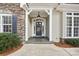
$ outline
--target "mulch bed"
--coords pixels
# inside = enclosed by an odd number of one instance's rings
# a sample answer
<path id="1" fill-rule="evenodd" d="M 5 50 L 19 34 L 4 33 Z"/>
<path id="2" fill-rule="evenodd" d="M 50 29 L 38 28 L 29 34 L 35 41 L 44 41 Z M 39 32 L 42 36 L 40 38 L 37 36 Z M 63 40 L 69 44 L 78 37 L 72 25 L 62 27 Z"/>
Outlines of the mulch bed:
<path id="1" fill-rule="evenodd" d="M 0 52 L 0 56 L 6 56 L 20 49 L 23 45 L 24 44 L 20 44 L 19 46 L 15 48 L 9 49 L 3 52 Z"/>
<path id="2" fill-rule="evenodd" d="M 66 43 L 62 43 L 58 42 L 60 43 L 55 43 L 56 46 L 64 48 L 72 48 L 75 47 Z"/>

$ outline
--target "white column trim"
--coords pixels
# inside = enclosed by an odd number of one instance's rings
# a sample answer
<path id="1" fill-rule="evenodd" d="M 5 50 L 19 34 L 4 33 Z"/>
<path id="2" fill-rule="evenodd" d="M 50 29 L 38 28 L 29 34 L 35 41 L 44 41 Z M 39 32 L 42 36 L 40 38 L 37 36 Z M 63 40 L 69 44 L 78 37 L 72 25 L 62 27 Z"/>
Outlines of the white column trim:
<path id="1" fill-rule="evenodd" d="M 32 10 L 33 9 L 28 10 L 28 14 L 29 14 L 33 11 Z"/>
<path id="2" fill-rule="evenodd" d="M 53 14 L 52 16 L 53 12 L 53 9 L 48 10 L 50 11 L 49 16 L 49 41 L 52 41 L 53 39 L 53 32 L 52 34 L 53 30 L 53 26 L 52 28 L 53 23 L 52 25 L 53 19 L 52 18 Z"/>
<path id="3" fill-rule="evenodd" d="M 46 9 L 45 11 L 49 16 L 49 10 Z"/>
<path id="4" fill-rule="evenodd" d="M 25 41 L 28 41 L 28 11 L 26 9 L 26 14 L 25 25 L 25 30 L 26 28 L 25 33 Z"/>
<path id="5" fill-rule="evenodd" d="M 22 8 L 25 10 L 28 9 L 26 3 L 21 3 L 20 6 Z"/>
<path id="6" fill-rule="evenodd" d="M 66 19 L 66 12 L 63 12 L 63 18 L 62 23 L 63 21 L 62 25 L 63 23 L 63 29 L 62 27 L 63 32 L 62 30 L 63 34 L 62 32 L 62 38 L 66 37 L 66 26 L 65 28 L 67 20 Z"/>
<path id="7" fill-rule="evenodd" d="M 74 16 L 72 11 L 72 32 L 71 30 L 72 34 L 72 37 L 74 37 Z"/>

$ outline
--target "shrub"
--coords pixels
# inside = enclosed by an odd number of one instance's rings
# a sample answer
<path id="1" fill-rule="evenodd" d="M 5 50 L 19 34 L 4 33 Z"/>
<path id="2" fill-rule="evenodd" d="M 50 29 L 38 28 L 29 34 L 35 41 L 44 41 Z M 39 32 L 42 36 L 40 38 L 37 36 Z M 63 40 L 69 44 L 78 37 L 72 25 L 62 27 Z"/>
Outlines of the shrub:
<path id="1" fill-rule="evenodd" d="M 65 41 L 66 43 L 71 45 L 74 46 L 79 47 L 79 39 L 65 39 Z"/>
<path id="2" fill-rule="evenodd" d="M 0 33 L 0 52 L 3 51 L 8 50 L 6 49 L 14 48 L 21 44 L 21 41 L 19 36 L 15 33 Z"/>

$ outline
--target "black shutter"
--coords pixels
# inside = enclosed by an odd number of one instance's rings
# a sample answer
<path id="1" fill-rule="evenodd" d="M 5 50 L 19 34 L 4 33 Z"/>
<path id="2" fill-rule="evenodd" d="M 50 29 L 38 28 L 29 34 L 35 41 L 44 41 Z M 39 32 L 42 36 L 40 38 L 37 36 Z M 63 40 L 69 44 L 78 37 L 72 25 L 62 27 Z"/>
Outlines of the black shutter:
<path id="1" fill-rule="evenodd" d="M 14 15 L 12 17 L 12 32 L 15 33 L 17 32 L 17 17 L 18 16 Z"/>

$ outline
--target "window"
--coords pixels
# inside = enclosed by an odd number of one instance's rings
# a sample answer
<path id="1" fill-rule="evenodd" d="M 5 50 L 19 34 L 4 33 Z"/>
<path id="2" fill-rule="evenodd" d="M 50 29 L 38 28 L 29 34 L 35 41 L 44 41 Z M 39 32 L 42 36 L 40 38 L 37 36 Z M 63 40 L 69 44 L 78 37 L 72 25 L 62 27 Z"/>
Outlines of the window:
<path id="1" fill-rule="evenodd" d="M 12 32 L 12 16 L 2 16 L 3 26 L 3 32 Z"/>
<path id="2" fill-rule="evenodd" d="M 16 23 L 18 22 L 16 22 L 17 20 L 15 15 L 9 14 L 0 14 L 0 32 L 16 32 L 17 28 L 16 29 L 17 25 Z"/>
<path id="3" fill-rule="evenodd" d="M 67 36 L 71 37 L 72 35 L 72 31 L 71 33 L 72 27 L 72 17 L 67 17 Z"/>
<path id="4" fill-rule="evenodd" d="M 75 37 L 79 36 L 79 17 L 74 17 L 74 35 Z"/>
<path id="5" fill-rule="evenodd" d="M 34 27 L 34 35 L 35 33 L 35 25 Z"/>
<path id="6" fill-rule="evenodd" d="M 63 13 L 64 15 L 63 20 L 65 21 L 63 23 L 64 25 L 63 29 L 64 27 L 63 31 L 65 31 L 62 33 L 66 33 L 62 36 L 69 38 L 67 37 L 71 38 L 75 37 L 73 38 L 78 37 L 79 37 L 79 13 L 75 12 L 67 12 Z M 65 19 L 64 20 L 64 18 L 65 18 Z"/>

